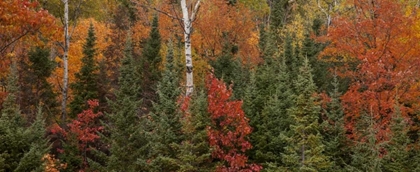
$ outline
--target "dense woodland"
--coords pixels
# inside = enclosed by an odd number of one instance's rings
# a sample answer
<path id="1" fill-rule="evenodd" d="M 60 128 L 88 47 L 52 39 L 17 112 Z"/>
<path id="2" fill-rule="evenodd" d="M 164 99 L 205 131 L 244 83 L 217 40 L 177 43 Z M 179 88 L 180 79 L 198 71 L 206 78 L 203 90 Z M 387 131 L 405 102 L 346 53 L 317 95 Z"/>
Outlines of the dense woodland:
<path id="1" fill-rule="evenodd" d="M 420 171 L 420 17 L 418 0 L 0 0 L 0 171 L 11 172 L 45 171 L 50 172 L 98 171 L 135 172 L 203 172 L 210 171 L 225 172 L 338 171 L 397 172 Z"/>

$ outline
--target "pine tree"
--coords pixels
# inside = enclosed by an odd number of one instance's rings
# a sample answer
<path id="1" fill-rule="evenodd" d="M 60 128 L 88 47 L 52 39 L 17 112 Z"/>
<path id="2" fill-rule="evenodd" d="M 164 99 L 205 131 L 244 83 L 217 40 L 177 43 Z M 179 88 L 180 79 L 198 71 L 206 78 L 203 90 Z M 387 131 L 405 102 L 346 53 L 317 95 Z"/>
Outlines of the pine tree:
<path id="1" fill-rule="evenodd" d="M 146 171 L 145 158 L 148 154 L 147 146 L 148 144 L 148 139 L 145 132 L 147 131 L 146 116 L 139 116 L 139 107 L 141 103 L 139 99 L 140 95 L 139 75 L 137 74 L 132 55 L 132 48 L 131 39 L 130 36 L 127 40 L 125 51 L 125 55 L 122 61 L 120 72 L 119 82 L 120 88 L 115 92 L 116 100 L 109 102 L 111 113 L 105 113 L 108 122 L 105 126 L 105 130 L 109 133 L 109 136 L 103 136 L 105 141 L 109 146 L 110 157 L 107 160 L 105 169 L 108 171 L 124 171 L 129 172 L 142 171 Z M 138 163 L 140 161 L 143 163 Z"/>
<path id="2" fill-rule="evenodd" d="M 389 142 L 386 146 L 387 153 L 385 157 L 385 161 L 383 167 L 384 171 L 395 172 L 406 172 L 411 171 L 414 169 L 412 161 L 412 158 L 410 158 L 411 149 L 413 149 L 409 147 L 410 142 L 411 142 L 407 134 L 408 130 L 408 125 L 404 118 L 402 117 L 399 105 L 395 105 L 394 112 L 391 123 L 391 130 L 392 134 Z"/>
<path id="3" fill-rule="evenodd" d="M 69 104 L 70 110 L 70 116 L 74 118 L 78 114 L 82 112 L 83 110 L 88 108 L 87 101 L 89 100 L 98 99 L 98 91 L 97 80 L 98 76 L 97 71 L 98 67 L 95 61 L 96 51 L 95 44 L 96 46 L 96 39 L 93 25 L 91 24 L 88 31 L 88 35 L 85 43 L 83 46 L 83 56 L 81 60 L 83 64 L 78 73 L 75 74 L 75 79 L 74 83 L 70 86 L 73 92 L 74 97 L 72 102 Z"/>
<path id="4" fill-rule="evenodd" d="M 157 85 L 157 90 L 158 98 L 156 103 L 153 103 L 153 111 L 151 115 L 153 128 L 152 139 L 153 144 L 151 149 L 152 151 L 152 160 L 150 163 L 152 167 L 152 171 L 177 171 L 179 168 L 176 163 L 176 150 L 174 149 L 174 145 L 180 144 L 183 139 L 183 136 L 181 130 L 181 114 L 178 105 L 177 100 L 181 92 L 177 73 L 174 69 L 173 58 L 173 50 L 172 46 L 169 46 L 166 65 L 162 76 L 162 80 L 159 81 Z"/>
<path id="5" fill-rule="evenodd" d="M 312 79 L 311 69 L 306 58 L 303 66 L 299 70 L 300 72 L 295 83 L 297 93 L 299 93 L 295 99 L 295 105 L 287 111 L 293 119 L 290 136 L 282 135 L 287 144 L 285 148 L 285 153 L 282 154 L 282 158 L 284 165 L 282 170 L 301 171 L 319 171 L 328 168 L 331 164 L 328 157 L 324 155 L 324 147 L 322 137 L 319 130 L 320 130 L 318 120 L 319 120 L 320 108 L 314 95 L 316 92 L 316 87 Z"/>
<path id="6" fill-rule="evenodd" d="M 36 120 L 32 123 L 30 127 L 26 127 L 27 125 L 25 120 L 21 114 L 19 107 L 16 101 L 17 94 L 19 90 L 17 84 L 18 76 L 16 62 L 11 65 L 11 70 L 8 79 L 7 89 L 8 95 L 4 104 L 4 108 L 1 113 L 0 122 L 0 145 L 0 171 L 15 171 L 19 172 L 32 171 L 43 171 L 43 162 L 42 158 L 49 150 L 48 145 L 47 147 L 48 140 L 44 138 L 45 130 L 45 125 L 43 120 L 41 110 L 37 114 Z"/>
<path id="7" fill-rule="evenodd" d="M 207 106 L 208 106 L 206 94 L 204 91 L 197 91 L 191 99 L 187 99 L 182 103 L 187 106 L 181 106 L 181 110 L 183 111 L 182 126 L 182 130 L 184 134 L 184 139 L 182 143 L 176 146 L 178 151 L 177 156 L 179 167 L 179 171 L 190 172 L 196 172 L 200 171 L 205 172 L 209 172 L 214 171 L 216 165 L 213 161 L 211 155 L 211 150 L 208 141 L 207 128 L 210 124 L 210 120 L 209 115 L 207 111 Z"/>
<path id="8" fill-rule="evenodd" d="M 144 104 L 147 109 L 151 108 L 152 102 L 156 101 L 157 97 L 156 92 L 156 87 L 157 81 L 159 81 L 161 77 L 161 73 L 159 69 L 159 66 L 162 60 L 160 55 L 161 43 L 161 38 L 158 27 L 158 15 L 155 15 L 152 22 L 152 27 L 150 32 L 149 37 L 146 41 L 144 47 L 142 51 L 142 55 L 140 60 L 141 66 L 138 72 L 142 74 L 142 95 Z"/>
<path id="9" fill-rule="evenodd" d="M 50 76 L 54 68 L 53 61 L 49 60 L 50 55 L 49 50 L 40 47 L 36 47 L 31 49 L 29 53 L 29 62 L 23 62 L 21 72 L 21 77 L 23 82 L 21 82 L 22 95 L 22 100 L 20 104 L 23 113 L 33 120 L 36 118 L 37 111 L 36 107 L 41 105 L 44 110 L 44 114 L 48 114 L 46 119 L 51 123 L 55 115 L 59 113 L 59 105 L 56 98 L 57 94 L 53 91 L 53 87 L 47 80 Z"/>

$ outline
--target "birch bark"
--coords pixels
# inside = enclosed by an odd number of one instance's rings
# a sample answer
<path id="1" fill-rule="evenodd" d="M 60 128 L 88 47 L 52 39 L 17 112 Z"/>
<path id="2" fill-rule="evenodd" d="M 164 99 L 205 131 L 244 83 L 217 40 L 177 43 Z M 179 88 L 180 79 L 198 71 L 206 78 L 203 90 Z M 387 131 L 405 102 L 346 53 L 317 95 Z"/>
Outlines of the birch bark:
<path id="1" fill-rule="evenodd" d="M 70 40 L 69 33 L 69 29 L 68 22 L 69 24 L 68 11 L 68 0 L 62 0 L 64 4 L 64 36 L 65 40 L 64 41 L 64 46 L 63 65 L 64 67 L 63 76 L 62 98 L 62 123 L 64 124 L 66 120 L 67 116 L 66 106 L 67 104 L 68 84 L 68 60 L 69 42 L 69 38 Z"/>
<path id="2" fill-rule="evenodd" d="M 192 54 L 191 45 L 192 23 L 194 20 L 200 5 L 200 0 L 199 0 L 195 3 L 194 7 L 191 12 L 191 16 L 189 13 L 188 7 L 186 1 L 187 0 L 181 0 L 181 6 L 183 18 L 182 17 L 183 23 L 184 36 L 185 46 L 185 50 L 186 70 L 186 96 L 190 96 L 193 92 L 194 88 L 193 77 L 193 71 Z"/>

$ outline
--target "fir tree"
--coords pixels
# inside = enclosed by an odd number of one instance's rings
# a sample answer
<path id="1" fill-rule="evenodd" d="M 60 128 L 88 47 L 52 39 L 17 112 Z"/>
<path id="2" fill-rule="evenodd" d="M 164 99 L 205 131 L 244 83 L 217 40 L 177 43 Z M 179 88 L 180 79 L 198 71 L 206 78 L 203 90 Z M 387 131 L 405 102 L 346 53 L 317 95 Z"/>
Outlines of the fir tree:
<path id="1" fill-rule="evenodd" d="M 289 13 L 290 13 L 289 8 L 290 5 L 288 0 L 274 0 L 276 1 L 272 1 L 271 10 L 270 25 L 272 29 L 278 33 L 280 31 L 276 31 L 282 29 L 285 24 L 286 26 Z"/>
<path id="2" fill-rule="evenodd" d="M 228 83 L 232 83 L 232 82 L 236 83 L 234 79 L 235 74 L 237 74 L 234 72 L 239 70 L 240 63 L 239 65 L 237 60 L 236 62 L 234 55 L 235 55 L 235 51 L 236 51 L 227 38 L 226 34 L 224 34 L 225 39 L 224 42 L 221 55 L 213 61 L 211 61 L 211 66 L 213 67 L 215 76 L 220 79 L 222 79 Z"/>
<path id="3" fill-rule="evenodd" d="M 40 48 L 41 47 L 36 47 L 31 49 L 29 53 L 29 62 L 27 63 L 24 62 L 22 68 L 21 77 L 23 81 L 21 86 L 22 88 L 22 100 L 20 104 L 23 113 L 25 114 L 33 120 L 35 119 L 38 110 L 34 107 L 41 106 L 44 110 L 44 114 L 48 114 L 47 118 L 51 123 L 55 114 L 59 113 L 58 105 L 59 105 L 56 99 L 57 94 L 53 91 L 53 87 L 47 80 L 50 76 L 54 68 L 54 64 L 49 58 L 50 54 L 48 49 Z"/>
<path id="4" fill-rule="evenodd" d="M 142 53 L 142 59 L 140 59 L 141 64 L 141 68 L 138 69 L 142 76 L 142 95 L 144 104 L 147 109 L 151 108 L 153 100 L 155 102 L 157 97 L 156 92 L 156 87 L 157 81 L 159 81 L 161 77 L 161 73 L 159 69 L 159 66 L 162 60 L 160 55 L 161 43 L 161 38 L 158 27 L 158 15 L 155 15 L 152 22 L 152 27 L 150 32 L 149 37 L 146 41 Z"/>
<path id="5" fill-rule="evenodd" d="M 332 92 L 330 92 L 331 102 L 327 103 L 327 107 L 324 111 L 326 115 L 326 120 L 325 118 L 321 125 L 323 138 L 324 138 L 325 150 L 325 154 L 330 157 L 333 163 L 334 163 L 328 171 L 342 171 L 344 168 L 350 161 L 348 158 L 350 153 L 347 148 L 344 124 L 344 113 L 340 102 L 340 98 L 341 94 L 339 91 L 339 86 L 338 77 L 335 73 L 332 84 L 334 88 Z"/>
<path id="6" fill-rule="evenodd" d="M 412 158 L 410 158 L 410 153 L 412 152 L 409 147 L 410 142 L 411 142 L 407 134 L 408 130 L 407 123 L 401 114 L 400 107 L 397 105 L 395 105 L 394 112 L 391 123 L 391 134 L 392 132 L 391 138 L 389 142 L 386 146 L 387 154 L 385 158 L 384 166 L 383 167 L 384 171 L 395 172 L 405 172 L 412 171 L 415 167 L 412 162 Z"/>
<path id="7" fill-rule="evenodd" d="M 291 86 L 288 81 L 289 80 L 288 75 L 286 71 L 286 67 L 283 63 L 280 67 L 280 72 L 278 75 L 278 82 L 276 90 L 274 94 L 270 96 L 268 101 L 265 105 L 256 123 L 256 129 L 252 134 L 252 138 L 255 151 L 255 161 L 264 165 L 266 169 L 270 170 L 269 166 L 271 166 L 271 170 L 274 170 L 281 165 L 281 153 L 284 152 L 285 143 L 280 137 L 281 134 L 286 134 L 290 130 L 289 126 L 291 123 L 291 119 L 287 113 L 287 109 L 292 106 L 292 99 L 293 95 L 292 91 Z"/>
<path id="8" fill-rule="evenodd" d="M 96 164 L 93 166 L 108 171 L 124 171 L 129 172 L 142 171 L 146 171 L 145 158 L 148 155 L 147 150 L 148 139 L 146 133 L 146 116 L 139 117 L 139 107 L 141 103 L 139 99 L 140 95 L 140 86 L 138 85 L 139 76 L 136 72 L 134 62 L 132 55 L 132 49 L 131 38 L 128 36 L 124 56 L 121 63 L 119 82 L 119 89 L 115 92 L 116 100 L 109 102 L 111 113 L 105 113 L 108 122 L 105 126 L 105 130 L 110 134 L 101 136 L 109 147 L 110 156 L 97 155 L 106 161 L 105 166 L 107 167 L 100 167 Z M 143 163 L 138 163 L 140 161 Z"/>
<path id="9" fill-rule="evenodd" d="M 183 103 L 189 105 L 186 107 L 182 107 L 184 112 L 184 116 L 182 120 L 182 129 L 185 138 L 181 144 L 175 145 L 178 151 L 177 156 L 179 167 L 179 171 L 190 172 L 209 172 L 214 171 L 216 165 L 213 161 L 211 157 L 211 150 L 208 141 L 207 131 L 207 127 L 210 126 L 210 120 L 209 115 L 207 111 L 207 106 L 208 106 L 206 94 L 204 91 L 197 91 L 197 94 L 194 95 L 190 101 L 185 102 Z"/>
<path id="10" fill-rule="evenodd" d="M 351 161 L 350 165 L 346 166 L 346 171 L 375 172 L 381 171 L 382 167 L 384 163 L 383 159 L 381 156 L 383 149 L 384 151 L 385 141 L 378 145 L 378 141 L 376 137 L 377 129 L 373 126 L 375 126 L 375 121 L 371 115 L 365 114 L 361 114 L 361 117 L 357 123 L 357 127 L 361 134 L 355 144 L 351 148 L 352 152 L 351 157 Z"/>
<path id="11" fill-rule="evenodd" d="M 300 68 L 300 72 L 295 83 L 297 93 L 299 93 L 295 99 L 295 105 L 287 111 L 293 119 L 290 136 L 282 135 L 287 144 L 285 148 L 285 153 L 282 154 L 282 158 L 284 165 L 282 170 L 301 171 L 319 171 L 328 168 L 331 164 L 328 157 L 324 155 L 324 147 L 322 137 L 319 130 L 320 130 L 318 120 L 319 120 L 320 108 L 314 95 L 316 92 L 316 87 L 312 79 L 311 69 L 308 60 L 305 60 L 304 65 Z"/>
<path id="12" fill-rule="evenodd" d="M 176 163 L 176 151 L 172 145 L 180 144 L 183 139 L 181 128 L 181 114 L 179 111 L 177 100 L 181 92 L 179 86 L 179 82 L 177 73 L 174 69 L 173 58 L 173 50 L 172 46 L 169 46 L 166 65 L 162 76 L 162 80 L 157 83 L 157 90 L 158 98 L 156 103 L 153 103 L 152 123 L 153 129 L 152 137 L 153 144 L 151 149 L 152 151 L 152 156 L 153 160 L 151 161 L 152 171 L 175 171 L 179 169 Z"/>
<path id="13" fill-rule="evenodd" d="M 243 96 L 243 90 L 247 83 L 249 79 L 249 70 L 247 66 L 242 63 L 240 58 L 234 58 L 238 50 L 236 46 L 229 42 L 227 38 L 227 34 L 223 34 L 225 38 L 224 43 L 220 57 L 219 57 L 214 60 L 210 62 L 214 70 L 214 73 L 217 78 L 222 79 L 227 83 L 233 85 L 234 95 L 234 99 L 241 99 Z"/>
<path id="14" fill-rule="evenodd" d="M 8 95 L 4 104 L 4 108 L 1 113 L 0 122 L 0 145 L 0 171 L 15 171 L 19 172 L 32 171 L 43 171 L 43 157 L 49 150 L 48 145 L 47 147 L 48 140 L 44 138 L 45 130 L 45 125 L 43 120 L 41 111 L 38 112 L 36 119 L 28 129 L 24 118 L 22 117 L 19 106 L 16 102 L 16 96 L 19 90 L 17 83 L 18 74 L 17 71 L 16 63 L 14 62 L 11 67 L 11 71 L 8 78 L 8 83 L 7 87 Z"/>
<path id="15" fill-rule="evenodd" d="M 96 51 L 95 44 L 96 46 L 96 39 L 93 25 L 91 24 L 88 31 L 88 35 L 85 43 L 83 46 L 83 56 L 81 60 L 83 64 L 78 73 L 75 74 L 75 81 L 71 86 L 73 93 L 74 97 L 72 101 L 69 106 L 71 111 L 70 115 L 74 118 L 78 114 L 82 112 L 83 110 L 88 108 L 87 101 L 99 98 L 98 97 L 98 91 L 97 80 L 98 76 L 97 71 L 98 67 L 95 61 Z"/>

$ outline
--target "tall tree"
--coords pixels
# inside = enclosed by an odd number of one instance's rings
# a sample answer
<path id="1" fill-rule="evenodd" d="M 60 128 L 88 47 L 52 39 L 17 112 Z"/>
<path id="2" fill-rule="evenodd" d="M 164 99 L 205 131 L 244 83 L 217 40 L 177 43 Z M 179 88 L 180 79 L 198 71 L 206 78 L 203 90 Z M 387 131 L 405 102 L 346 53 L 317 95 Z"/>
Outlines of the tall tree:
<path id="1" fill-rule="evenodd" d="M 70 45 L 69 24 L 69 20 L 68 13 L 69 15 L 68 5 L 68 1 L 70 0 L 61 0 L 64 4 L 64 21 L 63 25 L 64 29 L 64 43 L 63 52 L 64 50 L 63 57 L 63 71 L 64 69 L 63 76 L 62 97 L 62 103 L 61 107 L 62 113 L 62 125 L 64 126 L 65 123 L 67 118 L 67 108 L 68 88 L 68 53 Z"/>
<path id="2" fill-rule="evenodd" d="M 331 100 L 323 110 L 325 116 L 321 125 L 321 134 L 323 135 L 325 147 L 325 154 L 330 157 L 333 164 L 329 170 L 332 171 L 338 171 L 343 170 L 346 165 L 350 162 L 349 158 L 350 152 L 347 148 L 348 148 L 347 138 L 345 134 L 344 118 L 344 114 L 341 103 L 340 98 L 341 94 L 339 91 L 339 86 L 338 77 L 336 73 L 335 73 L 332 84 L 334 88 L 329 94 Z"/>
<path id="3" fill-rule="evenodd" d="M 412 162 L 413 158 L 409 155 L 413 153 L 413 148 L 410 147 L 411 140 L 409 139 L 408 134 L 409 129 L 407 120 L 401 114 L 400 108 L 398 104 L 394 107 L 395 111 L 392 117 L 391 125 L 390 127 L 392 134 L 390 141 L 386 144 L 387 153 L 385 157 L 384 168 L 383 166 L 384 171 L 396 172 L 401 171 L 410 171 L 416 169 Z"/>
<path id="4" fill-rule="evenodd" d="M 192 24 L 196 17 L 197 13 L 199 9 L 201 0 L 197 0 L 193 6 L 193 8 L 189 8 L 189 6 L 187 6 L 186 0 L 181 0 L 182 17 L 183 25 L 184 37 L 185 45 L 185 49 L 186 71 L 186 96 L 190 96 L 192 93 L 194 88 L 193 75 L 192 53 L 191 41 L 192 29 L 193 29 Z M 190 4 L 194 1 L 191 0 Z"/>
<path id="5" fill-rule="evenodd" d="M 206 92 L 200 90 L 195 92 L 198 94 L 193 94 L 193 97 L 184 99 L 180 106 L 180 110 L 182 111 L 184 116 L 181 120 L 182 124 L 182 131 L 184 135 L 184 139 L 181 144 L 174 146 L 178 149 L 177 156 L 179 167 L 179 171 L 193 172 L 199 170 L 205 172 L 210 172 L 215 170 L 216 164 L 213 160 L 211 154 L 211 148 L 208 141 L 207 131 L 207 127 L 211 125 L 210 119 L 207 110 L 208 105 L 207 100 L 207 96 Z"/>
<path id="6" fill-rule="evenodd" d="M 177 151 L 173 145 L 180 144 L 183 139 L 182 126 L 181 121 L 182 115 L 179 109 L 177 100 L 181 92 L 179 85 L 180 84 L 178 79 L 177 72 L 175 69 L 173 59 L 173 47 L 169 45 L 165 68 L 161 79 L 157 85 L 157 91 L 158 97 L 157 102 L 153 104 L 153 111 L 151 115 L 153 128 L 153 136 L 152 140 L 153 144 L 151 148 L 153 159 L 150 163 L 153 169 L 152 171 L 175 171 L 179 170 L 176 160 Z"/>
<path id="7" fill-rule="evenodd" d="M 50 55 L 49 50 L 44 48 L 38 47 L 33 47 L 29 53 L 29 62 L 22 63 L 22 70 L 21 74 L 22 82 L 22 99 L 26 101 L 21 101 L 20 105 L 23 113 L 30 117 L 32 116 L 35 118 L 38 110 L 34 107 L 41 106 L 44 110 L 44 114 L 47 114 L 47 122 L 51 123 L 55 116 L 55 115 L 59 113 L 59 104 L 57 101 L 57 93 L 53 91 L 53 87 L 47 80 L 51 75 L 54 68 L 54 63 L 49 59 Z"/>
<path id="8" fill-rule="evenodd" d="M 289 116 L 287 111 L 292 105 L 294 96 L 289 79 L 285 64 L 284 63 L 279 66 L 278 83 L 275 92 L 270 96 L 268 101 L 265 104 L 261 112 L 258 116 L 258 121 L 255 121 L 255 131 L 251 135 L 255 153 L 252 158 L 255 162 L 263 164 L 265 169 L 269 171 L 278 171 L 281 166 L 283 165 L 281 155 L 284 151 L 286 144 L 281 138 L 281 135 L 288 135 L 293 119 Z"/>
<path id="9" fill-rule="evenodd" d="M 315 96 L 316 92 L 316 87 L 313 81 L 311 71 L 308 60 L 306 59 L 303 66 L 299 68 L 299 74 L 295 83 L 296 90 L 298 94 L 295 99 L 295 105 L 287 111 L 293 119 L 292 125 L 290 126 L 291 130 L 290 136 L 283 135 L 282 136 L 287 143 L 282 159 L 285 165 L 283 170 L 302 171 L 317 171 L 326 169 L 332 164 L 324 153 L 325 148 L 320 130 L 319 123 L 320 107 Z"/>
<path id="10" fill-rule="evenodd" d="M 322 38 L 329 43 L 326 49 L 322 52 L 321 56 L 331 57 L 328 60 L 335 61 L 341 61 L 347 64 L 340 70 L 344 71 L 344 75 L 351 78 L 352 82 L 349 89 L 342 97 L 346 119 L 347 132 L 351 138 L 358 140 L 356 126 L 356 121 L 368 112 L 374 115 L 375 124 L 378 129 L 377 134 L 378 141 L 385 141 L 389 140 L 388 136 L 391 118 L 394 111 L 395 97 L 399 97 L 401 101 L 409 107 L 413 107 L 413 102 L 418 102 L 418 97 L 413 95 L 418 93 L 413 87 L 419 71 L 419 50 L 417 52 L 419 39 L 413 29 L 413 21 L 417 20 L 417 15 L 406 15 L 403 1 L 383 0 L 374 0 L 370 1 L 351 1 L 351 11 L 338 16 L 328 30 L 329 34 Z M 409 109 L 404 108 L 400 111 L 404 117 L 407 114 Z M 353 69 L 349 67 L 352 62 L 358 65 Z M 403 25 L 407 27 L 397 27 Z"/>
<path id="11" fill-rule="evenodd" d="M 108 122 L 105 126 L 105 130 L 110 134 L 107 136 L 103 135 L 104 139 L 108 145 L 110 155 L 107 159 L 105 169 L 111 171 L 147 171 L 146 166 L 146 162 L 149 150 L 146 148 L 149 139 L 146 136 L 146 116 L 139 117 L 139 107 L 141 103 L 139 99 L 140 95 L 139 75 L 136 70 L 134 60 L 132 56 L 132 46 L 130 35 L 127 39 L 124 55 L 120 69 L 119 88 L 115 93 L 116 99 L 113 101 L 109 102 L 111 113 L 105 113 Z"/>
<path id="12" fill-rule="evenodd" d="M 139 72 L 142 74 L 142 84 L 143 102 L 146 106 L 146 108 L 150 108 L 152 106 L 152 102 L 156 100 L 157 95 L 156 94 L 156 83 L 161 79 L 161 73 L 159 69 L 159 66 L 162 60 L 160 55 L 161 43 L 161 37 L 159 31 L 158 18 L 158 14 L 153 17 L 151 32 L 150 30 L 149 38 L 147 39 L 142 52 L 141 67 Z"/>
<path id="13" fill-rule="evenodd" d="M 88 35 L 85 43 L 83 47 L 83 51 L 84 57 L 83 55 L 82 61 L 83 65 L 78 73 L 74 74 L 76 79 L 71 85 L 74 97 L 72 102 L 70 104 L 70 110 L 71 110 L 70 114 L 74 117 L 78 114 L 82 112 L 83 109 L 87 109 L 89 107 L 87 104 L 87 100 L 98 99 L 98 89 L 97 82 L 98 74 L 97 72 L 98 68 L 97 64 L 95 60 L 96 52 L 95 44 L 96 39 L 93 25 L 91 24 L 88 31 Z"/>

